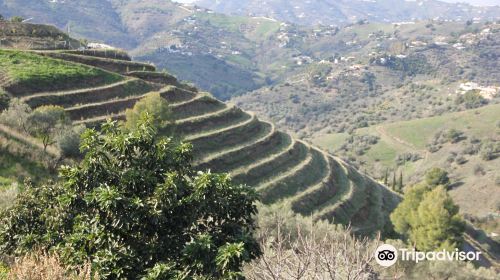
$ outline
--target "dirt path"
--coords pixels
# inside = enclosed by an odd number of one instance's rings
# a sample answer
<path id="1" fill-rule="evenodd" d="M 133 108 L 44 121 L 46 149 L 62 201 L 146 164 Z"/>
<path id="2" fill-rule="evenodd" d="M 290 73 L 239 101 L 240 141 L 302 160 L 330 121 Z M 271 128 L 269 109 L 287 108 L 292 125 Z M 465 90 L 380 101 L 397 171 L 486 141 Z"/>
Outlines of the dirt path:
<path id="1" fill-rule="evenodd" d="M 418 170 L 425 162 L 426 162 L 430 154 L 429 150 L 421 149 L 417 148 L 416 146 L 400 138 L 395 136 L 388 133 L 387 132 L 384 127 L 380 126 L 376 126 L 375 128 L 376 132 L 380 134 L 381 137 L 389 140 L 390 141 L 398 143 L 400 145 L 404 146 L 404 147 L 420 154 L 423 155 L 423 161 L 422 159 L 417 167 Z"/>

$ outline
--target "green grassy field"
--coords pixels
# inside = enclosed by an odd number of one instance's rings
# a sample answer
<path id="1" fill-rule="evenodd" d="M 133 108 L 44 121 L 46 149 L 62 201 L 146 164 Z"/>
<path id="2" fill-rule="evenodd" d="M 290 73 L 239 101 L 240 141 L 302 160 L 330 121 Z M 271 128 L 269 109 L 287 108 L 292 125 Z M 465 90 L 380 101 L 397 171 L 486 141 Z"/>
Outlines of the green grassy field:
<path id="1" fill-rule="evenodd" d="M 223 28 L 232 32 L 236 32 L 240 31 L 241 26 L 245 25 L 250 27 L 251 32 L 246 32 L 245 35 L 253 39 L 261 40 L 273 34 L 278 31 L 280 27 L 280 23 L 269 19 L 261 18 L 251 18 L 239 16 L 228 16 L 220 14 L 197 13 L 196 15 L 199 19 L 208 21 L 212 25 L 218 27 Z"/>
<path id="2" fill-rule="evenodd" d="M 370 147 L 362 156 L 356 156 L 358 163 L 363 162 L 361 169 L 370 171 L 370 174 L 376 178 L 381 178 L 387 169 L 390 173 L 389 180 L 392 181 L 393 172 L 403 173 L 405 185 L 409 185 L 420 181 L 427 170 L 433 167 L 439 167 L 448 171 L 453 182 L 457 182 L 459 187 L 453 188 L 450 192 L 454 199 L 460 206 L 463 212 L 479 216 L 483 216 L 496 211 L 496 198 L 490 194 L 495 192 L 500 166 L 500 158 L 487 161 L 483 160 L 479 154 L 468 154 L 464 152 L 473 138 L 483 141 L 490 139 L 498 141 L 500 137 L 500 104 L 493 104 L 476 109 L 445 114 L 440 116 L 383 124 L 356 130 L 354 134 L 379 136 L 378 142 Z M 439 131 L 445 131 L 450 129 L 456 129 L 464 133 L 465 139 L 457 143 L 444 143 L 439 151 L 431 152 L 427 149 L 427 145 Z M 319 146 L 329 150 L 337 150 L 347 138 L 347 134 L 327 134 L 316 138 L 312 141 Z M 405 153 L 418 154 L 422 159 L 415 161 L 409 161 L 399 165 L 396 162 L 397 157 Z M 461 158 L 461 162 L 451 160 L 455 158 Z"/>
<path id="3" fill-rule="evenodd" d="M 496 104 L 478 109 L 444 115 L 430 118 L 420 119 L 404 122 L 399 122 L 385 125 L 386 131 L 390 134 L 407 142 L 418 148 L 424 149 L 426 145 L 439 130 L 446 129 L 455 129 L 463 131 L 466 135 L 472 135 L 479 138 L 494 136 L 496 133 L 497 122 L 500 121 L 500 104 Z"/>
<path id="4" fill-rule="evenodd" d="M 27 52 L 7 50 L 0 50 L 0 67 L 11 81 L 11 84 L 7 86 L 8 90 L 14 94 L 18 93 L 22 94 L 47 91 L 52 90 L 61 90 L 74 88 L 78 85 L 93 84 L 106 84 L 116 82 L 124 79 L 119 75 L 115 74 L 91 67 L 50 58 Z"/>
<path id="5" fill-rule="evenodd" d="M 366 134 L 379 136 L 381 139 L 378 143 L 372 146 L 366 154 L 368 158 L 388 163 L 393 160 L 398 153 L 413 151 L 425 150 L 428 143 L 431 141 L 435 134 L 442 130 L 455 129 L 462 131 L 468 136 L 473 136 L 479 138 L 495 138 L 498 134 L 498 123 L 500 120 L 500 104 L 495 104 L 477 109 L 441 115 L 441 116 L 390 123 L 355 130 L 355 134 L 362 135 Z M 345 141 L 349 135 L 345 133 L 327 134 L 319 136 L 313 139 L 313 143 L 326 149 L 333 150 L 337 150 Z"/>

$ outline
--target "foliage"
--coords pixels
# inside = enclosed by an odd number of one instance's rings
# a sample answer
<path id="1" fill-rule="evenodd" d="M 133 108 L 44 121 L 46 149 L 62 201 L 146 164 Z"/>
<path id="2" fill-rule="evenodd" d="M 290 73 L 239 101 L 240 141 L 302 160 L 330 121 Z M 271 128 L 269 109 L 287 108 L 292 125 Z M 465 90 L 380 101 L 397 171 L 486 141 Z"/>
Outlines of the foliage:
<path id="1" fill-rule="evenodd" d="M 12 22 L 16 23 L 20 23 L 24 21 L 24 18 L 23 18 L 19 16 L 13 16 L 15 17 L 11 17 L 10 20 Z"/>
<path id="2" fill-rule="evenodd" d="M 29 127 L 28 123 L 32 110 L 27 104 L 23 102 L 19 99 L 14 98 L 10 103 L 8 108 L 0 114 L 0 122 L 8 126 L 22 131 L 29 134 Z"/>
<path id="3" fill-rule="evenodd" d="M 78 125 L 76 126 L 70 126 L 65 129 L 61 129 L 57 134 L 55 140 L 63 156 L 75 158 L 81 156 L 80 149 L 79 150 L 81 137 L 85 129 L 85 125 Z"/>
<path id="4" fill-rule="evenodd" d="M 467 109 L 471 109 L 478 108 L 488 103 L 486 99 L 485 99 L 475 90 L 471 90 L 469 91 L 468 91 L 464 94 L 458 96 L 455 102 L 458 104 L 464 104 L 465 108 Z"/>
<path id="5" fill-rule="evenodd" d="M 406 75 L 410 76 L 414 76 L 418 74 L 425 74 L 431 72 L 431 67 L 427 61 L 427 58 L 423 55 L 415 55 L 404 57 L 399 57 L 391 55 L 386 55 L 379 58 L 372 58 L 370 62 L 387 67 L 394 70 L 401 71 Z"/>
<path id="6" fill-rule="evenodd" d="M 426 184 L 432 187 L 440 185 L 446 186 L 449 184 L 450 180 L 448 176 L 448 173 L 444 170 L 436 167 L 431 169 L 426 173 L 425 180 Z"/>
<path id="7" fill-rule="evenodd" d="M 7 279 L 8 274 L 9 272 L 9 268 L 1 262 L 0 263 L 0 279 L 2 280 Z"/>
<path id="8" fill-rule="evenodd" d="M 146 115 L 137 128 L 130 131 L 123 131 L 115 122 L 104 124 L 102 134 L 91 129 L 84 133 L 81 147 L 86 152 L 84 160 L 77 166 L 61 168 L 60 182 L 35 187 L 30 185 L 20 194 L 13 207 L 1 214 L 0 233 L 0 248 L 3 253 L 21 255 L 35 248 L 52 251 L 59 254 L 65 265 L 81 265 L 89 259 L 102 277 L 108 279 L 123 278 L 136 279 L 142 276 L 150 276 L 157 272 L 161 274 L 169 269 L 169 273 L 180 274 L 187 271 L 191 277 L 211 277 L 220 278 L 239 275 L 239 266 L 259 255 L 259 248 L 250 234 L 254 227 L 252 215 L 256 213 L 256 193 L 246 186 L 233 185 L 228 174 L 195 173 L 190 166 L 191 148 L 189 144 L 176 144 L 170 139 L 159 139 L 151 119 Z"/>
<path id="9" fill-rule="evenodd" d="M 500 152 L 500 142 L 498 142 L 491 140 L 489 140 L 484 142 L 481 146 L 480 153 L 481 158 L 486 161 L 492 160 L 496 158 Z"/>
<path id="10" fill-rule="evenodd" d="M 458 130 L 454 129 L 450 129 L 446 131 L 445 136 L 447 140 L 451 143 L 456 143 L 460 141 L 465 138 L 464 133 Z"/>
<path id="11" fill-rule="evenodd" d="M 28 121 L 30 128 L 30 132 L 36 137 L 41 140 L 44 146 L 44 151 L 50 145 L 56 143 L 54 140 L 56 133 L 60 126 L 68 126 L 70 122 L 66 115 L 64 108 L 57 106 L 50 105 L 47 105 L 36 108 L 30 115 Z"/>
<path id="12" fill-rule="evenodd" d="M 57 144 L 63 155 L 73 157 L 79 155 L 79 141 L 80 135 L 83 131 L 84 127 L 80 126 L 73 127 L 70 120 L 63 107 L 50 105 L 38 107 L 34 111 L 26 104 L 18 99 L 14 98 L 10 103 L 8 109 L 4 111 L 0 115 L 0 122 L 14 129 L 35 137 L 42 141 L 45 151 L 49 145 Z"/>
<path id="13" fill-rule="evenodd" d="M 423 198 L 419 205 L 414 218 L 411 222 L 410 240 L 415 244 L 418 249 L 426 251 L 441 249 L 453 250 L 456 248 L 460 248 L 462 240 L 462 236 L 464 229 L 464 224 L 458 212 L 458 206 L 455 205 L 443 186 L 438 186 L 435 189 L 424 194 Z"/>
<path id="14" fill-rule="evenodd" d="M 126 109 L 126 121 L 125 126 L 130 129 L 137 127 L 142 115 L 146 112 L 154 118 L 154 124 L 157 128 L 162 130 L 166 128 L 170 123 L 169 122 L 172 118 L 170 109 L 168 103 L 165 99 L 160 96 L 160 94 L 155 92 L 156 93 L 151 93 L 136 103 L 132 109 Z"/>
<path id="15" fill-rule="evenodd" d="M 408 189 L 404 196 L 403 200 L 393 212 L 390 217 L 396 231 L 405 237 L 419 250 L 429 251 L 441 249 L 453 250 L 461 245 L 464 228 L 464 224 L 458 212 L 458 208 L 447 193 L 445 187 L 438 183 L 450 181 L 444 171 L 437 169 L 433 169 L 428 173 L 425 181 Z"/>
<path id="16" fill-rule="evenodd" d="M 403 165 L 408 162 L 415 162 L 421 159 L 422 159 L 421 155 L 417 153 L 405 152 L 407 153 L 399 154 L 396 159 L 396 161 L 395 159 L 397 165 Z"/>
<path id="17" fill-rule="evenodd" d="M 368 135 L 352 135 L 346 139 L 345 143 L 341 146 L 339 150 L 345 152 L 352 152 L 359 156 L 365 154 L 367 150 L 369 150 L 373 145 L 377 144 L 380 138 L 378 136 Z"/>

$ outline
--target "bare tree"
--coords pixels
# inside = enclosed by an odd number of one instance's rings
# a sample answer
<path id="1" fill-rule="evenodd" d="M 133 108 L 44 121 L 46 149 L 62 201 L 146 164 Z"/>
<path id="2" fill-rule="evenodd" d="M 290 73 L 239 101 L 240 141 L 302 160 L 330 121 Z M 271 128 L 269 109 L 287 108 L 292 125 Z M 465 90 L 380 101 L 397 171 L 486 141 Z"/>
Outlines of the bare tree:
<path id="1" fill-rule="evenodd" d="M 375 278 L 376 274 L 371 265 L 374 252 L 379 240 L 359 239 L 355 238 L 350 228 L 336 230 L 318 234 L 313 223 L 305 228 L 298 224 L 293 234 L 282 229 L 286 228 L 285 221 L 277 219 L 276 230 L 272 233 L 265 231 L 260 234 L 259 238 L 263 252 L 262 256 L 248 265 L 245 270 L 246 276 L 250 279 L 274 279 L 278 280 L 293 279 L 345 279 L 352 280 L 371 279 Z"/>

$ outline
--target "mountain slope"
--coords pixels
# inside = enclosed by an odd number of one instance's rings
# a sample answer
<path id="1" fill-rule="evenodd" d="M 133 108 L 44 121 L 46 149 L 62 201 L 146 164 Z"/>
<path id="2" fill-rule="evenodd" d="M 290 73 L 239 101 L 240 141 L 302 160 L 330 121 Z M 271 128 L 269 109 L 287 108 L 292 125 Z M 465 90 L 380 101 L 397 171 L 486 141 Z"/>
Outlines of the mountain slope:
<path id="1" fill-rule="evenodd" d="M 306 143 L 299 141 L 276 129 L 273 124 L 261 121 L 254 115 L 218 101 L 206 93 L 198 93 L 191 88 L 178 83 L 166 74 L 154 72 L 154 67 L 135 62 L 86 55 L 76 55 L 55 51 L 41 51 L 23 57 L 36 59 L 47 64 L 53 61 L 66 61 L 67 67 L 104 67 L 103 72 L 116 68 L 114 75 L 120 75 L 123 80 L 89 88 L 85 82 L 72 84 L 72 89 L 60 91 L 34 91 L 27 93 L 8 91 L 14 97 L 19 97 L 33 107 L 51 104 L 63 106 L 75 123 L 97 126 L 108 118 L 123 119 L 125 109 L 130 107 L 145 94 L 152 91 L 159 91 L 161 95 L 169 101 L 173 117 L 176 121 L 176 135 L 194 144 L 194 165 L 198 168 L 231 173 L 237 182 L 248 183 L 259 190 L 265 203 L 288 203 L 299 213 L 310 214 L 317 218 L 342 223 L 351 223 L 359 233 L 368 233 L 389 227 L 388 215 L 399 201 L 399 197 L 366 176 L 361 174 L 346 163 Z M 11 50 L 0 52 L 4 61 L 16 56 L 22 56 L 23 52 Z M 11 75 L 12 71 L 2 75 Z"/>
<path id="2" fill-rule="evenodd" d="M 14 16 L 21 16 L 26 19 L 31 18 L 33 22 L 41 23 L 52 24 L 64 30 L 69 30 L 73 37 L 90 38 L 108 42 L 113 42 L 118 45 L 128 48 L 136 45 L 136 39 L 129 35 L 118 14 L 113 7 L 111 2 L 104 0 L 74 1 L 57 1 L 9 0 L 0 0 L 0 10 L 2 15 L 7 18 Z"/>
<path id="3" fill-rule="evenodd" d="M 312 0 L 308 1 L 292 0 L 213 0 L 197 0 L 193 3 L 221 13 L 240 15 L 265 16 L 288 22 L 304 25 L 342 25 L 360 20 L 366 20 L 380 22 L 390 22 L 409 21 L 419 19 L 448 19 L 455 20 L 460 19 L 465 20 L 474 18 L 491 19 L 498 18 L 499 7 L 476 7 L 462 3 L 447 3 L 433 0 L 419 1 L 391 0 L 366 1 L 358 0 Z"/>
<path id="4" fill-rule="evenodd" d="M 461 212 L 478 217 L 494 216 L 500 209 L 498 204 L 499 198 L 497 189 L 500 182 L 498 174 L 500 167 L 500 104 L 493 104 L 476 109 L 444 114 L 438 116 L 383 124 L 355 130 L 354 135 L 370 135 L 378 138 L 377 142 L 369 147 L 363 154 L 358 156 L 359 160 L 365 162 L 364 166 L 370 170 L 379 170 L 382 174 L 388 170 L 403 174 L 405 185 L 410 185 L 420 180 L 431 167 L 438 167 L 448 171 L 451 179 L 455 183 L 450 189 L 450 193 L 454 200 L 460 207 Z M 342 147 L 350 136 L 339 134 L 326 134 L 315 138 L 313 142 L 325 149 L 338 152 L 343 151 Z M 433 145 L 436 135 L 446 134 L 451 128 L 463 133 L 462 137 L 454 141 L 445 140 L 442 136 L 437 146 Z M 487 158 L 484 155 L 487 150 L 496 145 L 497 151 Z"/>

